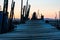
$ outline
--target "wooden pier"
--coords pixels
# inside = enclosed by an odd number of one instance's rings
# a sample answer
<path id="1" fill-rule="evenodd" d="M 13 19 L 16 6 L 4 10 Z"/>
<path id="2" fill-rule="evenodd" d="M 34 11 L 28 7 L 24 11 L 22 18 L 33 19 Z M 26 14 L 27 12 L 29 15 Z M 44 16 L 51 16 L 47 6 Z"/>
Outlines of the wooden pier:
<path id="1" fill-rule="evenodd" d="M 14 29 L 15 30 L 9 33 L 1 34 L 0 35 L 0 40 L 60 40 L 60 30 L 59 30 L 54 27 L 50 25 L 45 23 L 44 21 L 40 20 L 30 20 L 26 22 L 26 24 L 15 25 L 18 26 Z"/>

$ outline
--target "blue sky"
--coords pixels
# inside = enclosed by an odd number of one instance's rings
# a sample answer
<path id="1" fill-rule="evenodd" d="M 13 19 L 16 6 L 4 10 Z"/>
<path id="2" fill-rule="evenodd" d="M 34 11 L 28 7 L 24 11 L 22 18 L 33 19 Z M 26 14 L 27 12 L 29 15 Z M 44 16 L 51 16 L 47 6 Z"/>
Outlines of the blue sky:
<path id="1" fill-rule="evenodd" d="M 54 18 L 55 17 L 55 13 L 59 14 L 58 13 L 59 10 L 60 12 L 60 0 L 29 0 L 29 4 L 31 5 L 30 17 L 31 17 L 33 12 L 36 11 L 37 12 L 39 8 L 40 11 L 39 11 L 41 15 L 42 12 L 43 16 L 44 14 L 46 18 Z M 15 16 L 18 18 L 20 15 L 19 16 L 20 12 L 20 6 L 21 0 L 13 0 L 16 2 L 15 9 Z M 10 13 L 11 0 L 9 0 L 9 8 L 8 9 Z M 0 5 L 3 6 L 3 1 L 5 0 L 0 0 Z M 24 6 L 26 4 L 26 0 L 24 0 Z M 39 14 L 37 14 L 37 15 L 38 15 Z M 18 16 L 17 17 L 17 15 L 18 15 Z"/>

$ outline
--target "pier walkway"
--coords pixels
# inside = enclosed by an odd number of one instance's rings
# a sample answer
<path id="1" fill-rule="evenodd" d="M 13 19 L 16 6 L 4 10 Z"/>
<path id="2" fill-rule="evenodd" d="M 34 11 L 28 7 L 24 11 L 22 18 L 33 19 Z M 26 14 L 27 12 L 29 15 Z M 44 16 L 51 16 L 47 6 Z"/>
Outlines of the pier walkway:
<path id="1" fill-rule="evenodd" d="M 13 32 L 2 34 L 0 34 L 0 40 L 60 40 L 60 30 L 58 30 L 54 27 L 50 25 L 45 23 L 44 21 L 40 20 L 30 20 L 25 23 L 27 24 L 23 24 L 17 25 L 17 26 L 14 30 Z"/>

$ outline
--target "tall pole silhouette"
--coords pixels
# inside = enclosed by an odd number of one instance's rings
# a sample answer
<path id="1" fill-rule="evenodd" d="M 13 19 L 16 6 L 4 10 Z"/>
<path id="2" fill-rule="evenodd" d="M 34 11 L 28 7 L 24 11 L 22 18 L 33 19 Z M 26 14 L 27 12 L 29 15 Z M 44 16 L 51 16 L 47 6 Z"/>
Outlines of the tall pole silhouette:
<path id="1" fill-rule="evenodd" d="M 40 20 L 40 14 L 38 9 L 38 15 L 37 15 Z"/>
<path id="2" fill-rule="evenodd" d="M 23 7 L 23 0 L 21 0 L 21 23 L 23 19 L 23 13 L 22 15 Z"/>
<path id="3" fill-rule="evenodd" d="M 12 24 L 14 14 L 14 10 L 15 2 L 12 0 L 11 9 L 9 20 L 9 31 L 11 31 L 13 25 Z"/>
<path id="4" fill-rule="evenodd" d="M 60 22 L 60 10 L 59 12 L 59 24 Z"/>
<path id="5" fill-rule="evenodd" d="M 7 12 L 8 10 L 8 0 L 4 0 L 3 12 L 5 12 L 3 14 Z"/>
<path id="6" fill-rule="evenodd" d="M 28 0 L 27 0 L 26 4 L 25 15 L 26 16 L 28 9 Z"/>
<path id="7" fill-rule="evenodd" d="M 7 29 L 5 29 L 6 27 L 5 27 L 7 25 L 7 21 L 6 18 L 8 17 L 8 0 L 4 0 L 4 5 L 3 5 L 3 14 L 2 14 L 2 28 L 1 28 L 2 30 L 1 31 L 3 33 L 3 32 L 6 32 L 4 30 L 7 30 Z M 3 29 L 4 29 L 4 30 Z"/>
<path id="8" fill-rule="evenodd" d="M 25 7 L 27 6 L 24 6 L 23 9 L 23 15 L 25 18 Z"/>
<path id="9" fill-rule="evenodd" d="M 27 10 L 26 19 L 28 19 L 29 14 L 31 5 L 30 4 Z"/>
<path id="10" fill-rule="evenodd" d="M 55 13 L 55 20 L 57 20 L 57 13 Z"/>
<path id="11" fill-rule="evenodd" d="M 11 8 L 10 17 L 11 21 L 12 20 L 14 15 L 14 10 L 15 2 L 12 0 Z"/>
<path id="12" fill-rule="evenodd" d="M 0 6 L 0 12 L 1 10 L 1 4 Z"/>
<path id="13" fill-rule="evenodd" d="M 59 21 L 60 19 L 60 10 L 59 12 Z"/>
<path id="14" fill-rule="evenodd" d="M 21 18 L 20 22 L 23 23 L 25 23 L 28 18 L 30 10 L 30 6 L 32 5 L 28 5 L 28 0 L 27 1 L 25 6 L 23 8 L 23 0 L 21 0 Z"/>

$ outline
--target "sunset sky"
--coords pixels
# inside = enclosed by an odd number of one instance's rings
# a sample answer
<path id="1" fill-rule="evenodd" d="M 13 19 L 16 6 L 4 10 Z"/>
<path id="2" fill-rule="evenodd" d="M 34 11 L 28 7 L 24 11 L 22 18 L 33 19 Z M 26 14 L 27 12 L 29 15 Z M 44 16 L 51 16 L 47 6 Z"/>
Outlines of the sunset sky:
<path id="1" fill-rule="evenodd" d="M 38 12 L 38 9 L 40 14 L 42 13 L 45 17 L 46 18 L 55 18 L 55 16 L 56 12 L 58 16 L 59 13 L 58 13 L 60 10 L 60 0 L 29 0 L 29 4 L 31 5 L 30 16 L 29 17 L 31 18 L 34 11 Z M 15 12 L 14 10 L 15 16 L 15 18 L 20 18 L 20 14 L 21 4 L 21 0 L 14 0 L 16 2 L 15 7 Z M 10 13 L 11 3 L 12 0 L 9 0 L 9 6 L 8 10 Z M 2 7 L 3 9 L 3 1 L 5 0 L 0 0 L 0 4 Z M 24 0 L 24 5 L 26 5 L 26 0 Z M 38 13 L 37 14 L 38 16 Z"/>

